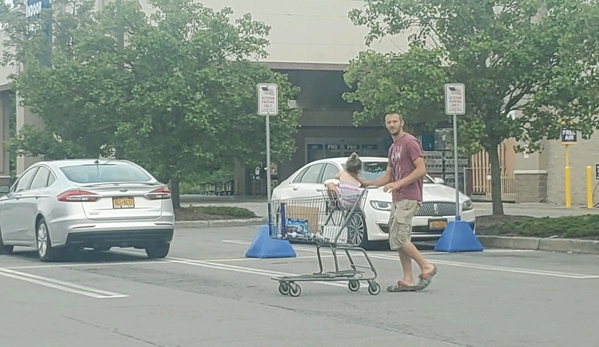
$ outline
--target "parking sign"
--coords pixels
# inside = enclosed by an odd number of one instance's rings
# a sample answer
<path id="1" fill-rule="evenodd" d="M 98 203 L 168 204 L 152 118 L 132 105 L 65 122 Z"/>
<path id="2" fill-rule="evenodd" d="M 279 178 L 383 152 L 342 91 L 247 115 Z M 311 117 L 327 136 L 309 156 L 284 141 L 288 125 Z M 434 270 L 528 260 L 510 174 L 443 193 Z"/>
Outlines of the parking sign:
<path id="1" fill-rule="evenodd" d="M 278 114 L 278 86 L 275 84 L 271 84 L 266 83 L 257 85 L 258 105 L 258 115 L 267 116 L 272 116 Z"/>
<path id="2" fill-rule="evenodd" d="M 465 97 L 465 88 L 464 84 L 458 83 L 451 83 L 445 85 L 445 111 L 447 115 L 465 115 L 465 106 L 466 102 Z"/>

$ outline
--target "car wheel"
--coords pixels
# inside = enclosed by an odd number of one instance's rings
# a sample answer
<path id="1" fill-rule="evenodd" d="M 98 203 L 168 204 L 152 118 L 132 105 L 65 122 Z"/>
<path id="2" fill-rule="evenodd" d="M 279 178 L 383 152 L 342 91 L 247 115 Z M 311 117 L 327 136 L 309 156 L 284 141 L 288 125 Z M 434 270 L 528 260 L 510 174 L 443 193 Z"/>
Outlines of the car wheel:
<path id="1" fill-rule="evenodd" d="M 58 252 L 52 246 L 52 245 L 48 228 L 44 218 L 41 218 L 37 225 L 36 234 L 38 255 L 41 261 L 47 262 L 56 260 L 58 256 Z"/>
<path id="2" fill-rule="evenodd" d="M 5 254 L 10 254 L 13 252 L 14 246 L 5 246 L 3 242 L 1 232 L 0 235 L 0 255 Z"/>
<path id="3" fill-rule="evenodd" d="M 367 233 L 367 229 L 364 217 L 362 213 L 353 213 L 349 221 L 347 226 L 348 234 L 348 243 L 355 245 L 359 247 L 366 247 L 369 243 Z"/>
<path id="4" fill-rule="evenodd" d="M 158 243 L 153 245 L 152 245 L 145 248 L 147 256 L 150 258 L 163 258 L 167 256 L 169 252 L 170 248 L 170 244 L 168 243 Z"/>

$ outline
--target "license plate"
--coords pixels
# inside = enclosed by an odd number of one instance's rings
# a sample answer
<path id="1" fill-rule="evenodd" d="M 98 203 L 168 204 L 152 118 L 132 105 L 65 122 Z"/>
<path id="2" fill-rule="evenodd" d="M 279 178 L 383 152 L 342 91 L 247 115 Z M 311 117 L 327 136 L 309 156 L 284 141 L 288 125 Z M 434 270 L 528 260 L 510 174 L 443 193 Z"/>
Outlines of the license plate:
<path id="1" fill-rule="evenodd" d="M 135 206 L 135 202 L 133 197 L 114 197 L 113 200 L 113 208 L 116 209 L 125 209 L 134 208 Z"/>
<path id="2" fill-rule="evenodd" d="M 434 230 L 443 230 L 446 228 L 447 224 L 447 220 L 429 220 L 429 229 Z"/>

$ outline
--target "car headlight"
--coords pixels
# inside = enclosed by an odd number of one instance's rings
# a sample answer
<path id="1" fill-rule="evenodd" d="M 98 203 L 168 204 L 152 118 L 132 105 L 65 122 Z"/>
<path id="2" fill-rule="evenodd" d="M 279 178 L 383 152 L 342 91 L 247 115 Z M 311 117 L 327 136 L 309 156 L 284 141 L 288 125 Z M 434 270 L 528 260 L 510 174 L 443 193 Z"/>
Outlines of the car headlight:
<path id="1" fill-rule="evenodd" d="M 473 209 L 473 204 L 471 200 L 470 199 L 466 201 L 462 204 L 462 211 L 468 211 Z"/>
<path id="2" fill-rule="evenodd" d="M 373 208 L 377 210 L 386 211 L 390 211 L 391 209 L 391 203 L 383 201 L 371 201 L 370 203 Z"/>

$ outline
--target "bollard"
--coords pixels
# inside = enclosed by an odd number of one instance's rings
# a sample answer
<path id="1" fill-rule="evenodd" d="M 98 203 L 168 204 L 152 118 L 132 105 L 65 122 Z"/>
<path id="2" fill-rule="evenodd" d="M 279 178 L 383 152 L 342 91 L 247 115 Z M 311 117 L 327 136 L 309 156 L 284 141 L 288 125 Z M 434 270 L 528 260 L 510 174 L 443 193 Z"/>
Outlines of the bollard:
<path id="1" fill-rule="evenodd" d="M 587 166 L 587 206 L 588 210 L 593 208 L 593 201 L 592 182 L 592 171 L 591 166 Z"/>
<path id="2" fill-rule="evenodd" d="M 565 159 L 566 163 L 565 170 L 565 202 L 566 208 L 570 208 L 571 206 L 571 195 L 570 176 L 569 155 L 568 149 L 568 144 L 566 144 L 565 147 Z"/>
<path id="3" fill-rule="evenodd" d="M 566 165 L 565 170 L 565 195 L 566 193 L 565 202 L 566 208 L 570 208 L 571 206 L 571 195 L 570 176 L 570 167 Z"/>

